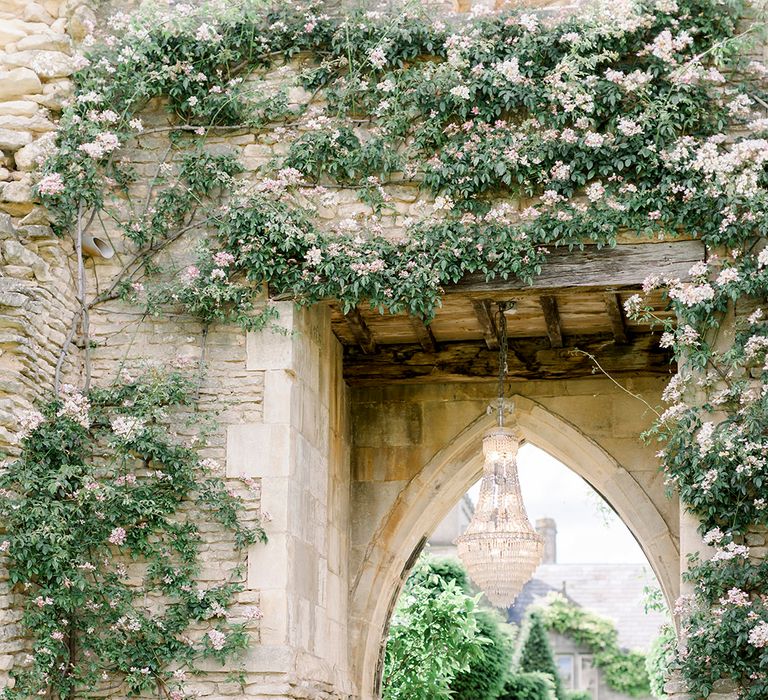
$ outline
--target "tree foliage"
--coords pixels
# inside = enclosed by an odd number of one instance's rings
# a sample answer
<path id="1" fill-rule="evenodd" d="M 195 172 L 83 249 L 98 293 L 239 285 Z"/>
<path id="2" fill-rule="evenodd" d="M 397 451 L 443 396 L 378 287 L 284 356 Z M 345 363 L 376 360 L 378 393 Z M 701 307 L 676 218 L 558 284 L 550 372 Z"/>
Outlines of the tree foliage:
<path id="1" fill-rule="evenodd" d="M 548 636 L 547 629 L 544 625 L 539 611 L 531 610 L 527 615 L 522 627 L 518 643 L 519 647 L 517 654 L 517 669 L 526 673 L 537 672 L 547 674 L 553 679 L 557 700 L 565 700 L 564 691 Z"/>
<path id="2" fill-rule="evenodd" d="M 383 677 L 383 695 L 386 700 L 438 700 L 452 698 L 451 685 L 459 673 L 467 671 L 472 663 L 480 658 L 486 641 L 482 636 L 477 620 L 477 599 L 471 597 L 453 580 L 446 580 L 429 570 L 429 561 L 421 558 L 405 587 L 391 620 L 386 649 Z"/>
<path id="3" fill-rule="evenodd" d="M 551 674 L 535 671 L 533 672 L 520 672 L 512 674 L 506 683 L 502 692 L 497 700 L 557 700 L 555 681 Z"/>

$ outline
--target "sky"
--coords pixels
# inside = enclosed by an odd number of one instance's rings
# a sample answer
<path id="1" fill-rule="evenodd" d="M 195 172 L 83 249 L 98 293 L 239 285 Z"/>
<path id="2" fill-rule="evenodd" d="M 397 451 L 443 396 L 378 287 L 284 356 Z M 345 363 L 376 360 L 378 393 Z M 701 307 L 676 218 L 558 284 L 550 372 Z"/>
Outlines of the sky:
<path id="1" fill-rule="evenodd" d="M 557 525 L 557 559 L 561 563 L 647 563 L 647 559 L 629 530 L 605 502 L 581 477 L 547 453 L 530 444 L 525 444 L 520 450 L 518 456 L 522 496 L 531 522 L 544 517 L 555 518 Z M 472 499 L 476 501 L 479 488 L 477 483 L 469 492 Z"/>

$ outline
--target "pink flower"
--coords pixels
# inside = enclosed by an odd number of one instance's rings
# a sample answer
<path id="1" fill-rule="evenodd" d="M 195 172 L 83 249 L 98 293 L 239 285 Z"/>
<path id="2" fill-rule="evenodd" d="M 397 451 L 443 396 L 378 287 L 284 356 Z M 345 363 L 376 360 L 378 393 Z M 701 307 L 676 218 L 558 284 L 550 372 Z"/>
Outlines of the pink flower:
<path id="1" fill-rule="evenodd" d="M 207 634 L 210 641 L 211 647 L 215 650 L 219 651 L 223 649 L 226 643 L 226 635 L 220 631 L 216 630 L 210 630 Z"/>
<path id="2" fill-rule="evenodd" d="M 220 267 L 227 267 L 234 263 L 235 259 L 234 255 L 226 251 L 220 251 L 213 255 L 213 260 L 216 265 Z"/>
<path id="3" fill-rule="evenodd" d="M 253 606 L 246 609 L 244 613 L 244 617 L 248 620 L 258 620 L 263 619 L 264 616 L 261 610 L 257 606 Z"/>
<path id="4" fill-rule="evenodd" d="M 64 635 L 60 630 L 59 632 L 58 630 L 51 633 L 51 638 L 55 640 L 56 641 L 61 641 L 64 639 Z"/>
<path id="5" fill-rule="evenodd" d="M 65 190 L 65 185 L 61 174 L 57 173 L 52 173 L 43 177 L 38 184 L 38 192 L 43 195 L 54 195 L 59 194 Z"/>
<path id="6" fill-rule="evenodd" d="M 121 527 L 118 527 L 113 529 L 109 537 L 109 542 L 114 545 L 119 546 L 123 545 L 126 540 L 127 534 L 125 529 Z"/>
<path id="7" fill-rule="evenodd" d="M 192 284 L 192 282 L 200 277 L 200 270 L 196 266 L 192 265 L 186 268 L 182 274 L 182 282 L 186 285 Z"/>

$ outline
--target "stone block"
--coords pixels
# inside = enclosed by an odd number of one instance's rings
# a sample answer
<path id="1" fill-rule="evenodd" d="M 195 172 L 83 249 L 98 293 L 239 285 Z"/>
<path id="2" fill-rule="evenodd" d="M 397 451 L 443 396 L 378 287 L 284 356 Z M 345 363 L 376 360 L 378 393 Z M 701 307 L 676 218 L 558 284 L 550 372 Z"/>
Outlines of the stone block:
<path id="1" fill-rule="evenodd" d="M 75 71 L 75 62 L 73 57 L 59 51 L 34 50 L 22 51 L 0 57 L 0 63 L 12 67 L 29 67 L 41 78 L 49 79 L 68 76 Z M 23 92 L 14 94 L 25 94 Z"/>
<path id="2" fill-rule="evenodd" d="M 279 302 L 278 306 L 280 316 L 277 324 L 285 332 L 276 332 L 268 329 L 258 332 L 251 332 L 247 333 L 246 350 L 246 369 L 251 370 L 294 370 L 294 344 L 295 340 L 293 336 L 295 311 L 291 302 Z"/>
<path id="3" fill-rule="evenodd" d="M 0 46 L 5 46 L 9 44 L 17 42 L 27 36 L 23 23 L 17 20 L 5 19 L 0 19 Z"/>
<path id="4" fill-rule="evenodd" d="M 0 150 L 15 151 L 31 143 L 33 139 L 32 134 L 27 131 L 21 131 L 9 128 L 4 128 L 0 127 Z"/>
<path id="5" fill-rule="evenodd" d="M 39 108 L 37 103 L 23 100 L 13 100 L 11 101 L 0 103 L 0 115 L 6 115 L 32 117 L 38 112 Z"/>
<path id="6" fill-rule="evenodd" d="M 35 141 L 24 146 L 17 151 L 14 156 L 15 163 L 18 170 L 27 172 L 36 169 L 39 163 L 46 158 L 47 155 L 52 152 L 55 147 L 55 138 L 51 133 Z"/>
<path id="7" fill-rule="evenodd" d="M 244 476 L 259 477 L 288 476 L 292 470 L 292 464 L 295 452 L 290 426 L 256 423 L 227 426 L 226 470 L 227 476 L 234 477 Z"/>
<path id="8" fill-rule="evenodd" d="M 248 564 L 247 587 L 252 590 L 262 590 L 262 611 L 267 589 L 273 589 L 285 591 L 289 585 L 289 546 L 291 538 L 287 533 L 275 533 L 270 535 L 268 544 L 257 543 L 251 546 L 248 552 Z"/>
<path id="9" fill-rule="evenodd" d="M 37 74 L 28 68 L 24 67 L 6 71 L 0 71 L 0 100 L 8 99 L 30 94 L 36 94 L 42 92 L 42 84 Z"/>
<path id="10" fill-rule="evenodd" d="M 300 428 L 301 413 L 300 390 L 294 377 L 287 370 L 266 370 L 264 377 L 263 419 L 264 423 L 283 424 L 290 424 Z"/>

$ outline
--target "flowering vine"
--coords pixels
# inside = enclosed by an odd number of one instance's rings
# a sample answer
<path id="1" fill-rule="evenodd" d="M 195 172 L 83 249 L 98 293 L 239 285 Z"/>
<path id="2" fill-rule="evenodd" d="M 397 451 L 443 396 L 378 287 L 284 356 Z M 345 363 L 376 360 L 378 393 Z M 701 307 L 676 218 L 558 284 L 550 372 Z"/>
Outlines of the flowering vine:
<path id="1" fill-rule="evenodd" d="M 242 573 L 233 571 L 228 582 L 203 588 L 197 583 L 200 518 L 214 520 L 233 533 L 233 552 L 266 538 L 259 522 L 243 523 L 241 498 L 226 488 L 212 459 L 201 460 L 197 452 L 169 434 L 169 420 L 180 421 L 194 385 L 182 372 L 149 369 L 138 377 L 126 377 L 109 388 L 94 389 L 87 395 L 66 384 L 59 397 L 23 418 L 22 454 L 0 474 L 0 511 L 7 530 L 0 547 L 8 559 L 11 584 L 23 586 L 25 601 L 23 623 L 32 633 L 32 650 L 24 664 L 11 672 L 16 683 L 2 692 L 9 699 L 42 695 L 64 698 L 75 697 L 76 689 L 108 687 L 118 681 L 129 695 L 153 690 L 172 700 L 188 697 L 184 687 L 200 660 L 209 657 L 222 661 L 247 645 L 249 623 L 261 615 L 258 608 L 230 608 L 242 586 Z"/>
<path id="2" fill-rule="evenodd" d="M 206 324 L 225 321 L 256 329 L 268 320 L 271 308 L 261 301 L 262 287 L 304 303 L 335 297 L 347 310 L 359 303 L 431 318 L 444 286 L 472 273 L 529 280 L 540 271 L 552 246 L 614 245 L 620 231 L 634 231 L 638 237 L 698 236 L 711 252 L 708 260 L 692 269 L 690 281 L 648 279 L 645 291 L 665 289 L 678 323 L 651 318 L 641 296 L 630 300 L 627 311 L 667 325 L 661 342 L 675 351 L 679 369 L 664 396 L 672 402 L 652 433 L 665 445 L 660 455 L 671 486 L 721 545 L 713 559 L 692 563 L 697 595 L 683 614 L 682 670 L 692 690 L 706 696 L 722 678 L 733 681 L 746 699 L 764 697 L 767 627 L 761 565 L 745 540 L 768 523 L 765 499 L 768 323 L 763 310 L 768 291 L 768 254 L 762 248 L 768 229 L 768 120 L 764 115 L 768 69 L 744 58 L 744 43 L 756 29 L 737 33 L 744 6 L 737 0 L 644 0 L 600 6 L 563 19 L 511 11 L 448 24 L 407 8 L 393 15 L 364 11 L 343 19 L 325 14 L 320 4 L 291 2 L 192 7 L 112 18 L 112 34 L 93 44 L 75 77 L 76 97 L 63 114 L 57 145 L 44 165 L 38 191 L 60 231 L 73 228 L 81 234 L 105 211 L 136 249 L 114 284 L 82 307 L 121 296 L 157 312 L 177 304 Z M 139 203 L 129 196 L 137 178 L 120 151 L 154 132 L 143 125 L 141 110 L 152 99 L 163 98 L 172 116 L 169 148 Z M 204 149 L 209 136 L 249 133 L 283 144 L 282 154 L 261 165 L 256 180 L 244 176 L 235 156 Z M 393 212 L 392 189 L 411 183 L 430 192 L 435 202 L 405 218 Z M 368 215 L 341 221 L 322 215 L 351 189 Z M 201 239 L 194 260 L 168 253 L 182 235 Z M 297 84 L 275 86 L 274 72 L 292 65 Z M 735 313 L 739 318 L 735 337 L 721 337 L 719 325 Z"/>

